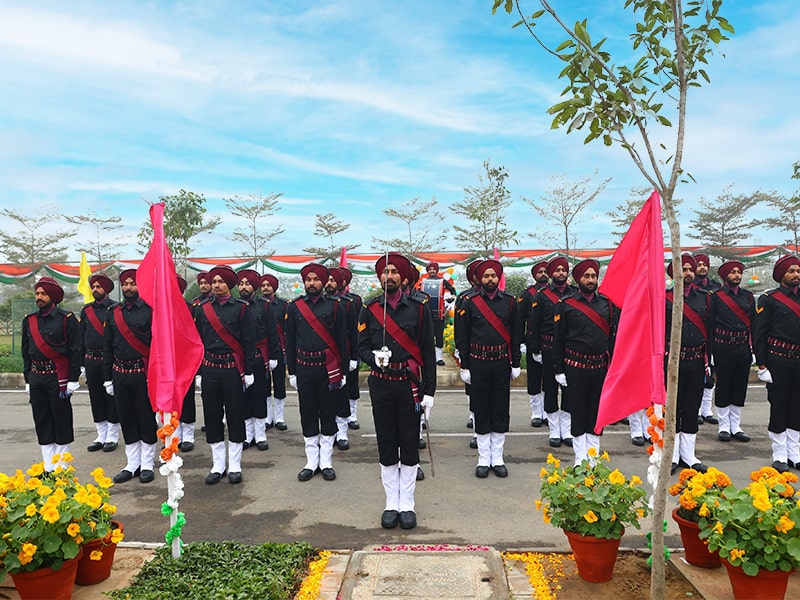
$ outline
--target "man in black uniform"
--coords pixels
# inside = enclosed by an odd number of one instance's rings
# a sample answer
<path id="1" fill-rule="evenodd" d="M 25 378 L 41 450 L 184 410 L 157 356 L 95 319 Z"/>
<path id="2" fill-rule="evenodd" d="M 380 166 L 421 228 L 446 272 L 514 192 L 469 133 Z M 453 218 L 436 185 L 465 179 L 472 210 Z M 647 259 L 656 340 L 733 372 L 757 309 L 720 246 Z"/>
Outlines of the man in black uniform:
<path id="1" fill-rule="evenodd" d="M 459 338 L 459 350 L 463 380 L 471 385 L 470 398 L 471 409 L 475 416 L 475 430 L 478 446 L 478 460 L 475 473 L 478 478 L 487 478 L 490 469 L 499 477 L 506 477 L 508 473 L 503 457 L 505 435 L 509 428 L 510 380 L 520 375 L 520 330 L 517 320 L 517 303 L 515 297 L 498 289 L 499 281 L 503 273 L 503 267 L 497 260 L 483 260 L 475 269 L 475 276 L 481 283 L 481 291 L 466 297 L 461 305 L 459 319 L 462 332 Z"/>
<path id="2" fill-rule="evenodd" d="M 191 301 L 194 306 L 198 306 L 201 302 L 211 297 L 211 285 L 209 275 L 207 271 L 202 271 L 197 274 L 196 279 L 200 294 Z"/>
<path id="3" fill-rule="evenodd" d="M 279 286 L 279 281 L 274 275 L 266 274 L 261 277 L 261 287 L 262 297 L 267 304 L 269 313 L 274 321 L 279 345 L 279 351 L 277 356 L 271 358 L 277 359 L 277 366 L 267 373 L 267 405 L 266 428 L 268 429 L 274 425 L 277 430 L 284 431 L 288 429 L 285 420 L 286 382 L 285 337 L 284 327 L 285 325 L 286 301 L 277 296 L 276 292 Z"/>
<path id="4" fill-rule="evenodd" d="M 183 452 L 190 452 L 194 450 L 196 422 L 195 385 L 190 385 L 184 397 L 180 417 L 180 425 L 179 429 L 176 433 L 180 440 L 179 449 Z M 187 282 L 181 275 L 177 275 L 178 287 L 181 294 L 184 294 L 188 286 Z M 187 307 L 194 318 L 195 306 L 192 302 L 185 300 Z"/>
<path id="5" fill-rule="evenodd" d="M 277 367 L 278 363 L 277 357 L 281 352 L 275 327 L 275 321 L 268 304 L 263 298 L 254 296 L 260 288 L 261 276 L 251 268 L 238 271 L 238 290 L 240 299 L 247 303 L 255 330 L 256 357 L 254 371 L 254 383 L 245 390 L 245 403 L 243 411 L 245 422 L 245 441 L 242 448 L 254 445 L 262 452 L 269 448 L 266 432 L 266 427 L 268 388 L 268 373 Z"/>
<path id="6" fill-rule="evenodd" d="M 475 279 L 475 269 L 482 261 L 482 259 L 477 259 L 470 262 L 466 268 L 466 277 L 471 287 L 459 293 L 454 302 L 454 317 L 453 321 L 454 331 L 454 344 L 455 348 L 454 355 L 457 365 L 461 368 L 460 356 L 458 351 L 459 345 L 459 338 L 463 329 L 459 323 L 460 308 L 466 298 L 471 295 L 480 291 L 480 282 Z M 474 415 L 472 411 L 470 400 L 471 384 L 465 381 L 465 393 L 468 401 L 469 415 L 466 427 L 473 430 L 473 436 L 468 444 L 471 449 L 478 449 L 477 438 L 474 434 Z"/>
<path id="7" fill-rule="evenodd" d="M 709 374 L 713 339 L 709 339 L 708 334 L 712 329 L 713 319 L 713 311 L 709 293 L 693 285 L 696 262 L 690 254 L 683 254 L 681 259 L 684 284 L 684 303 L 678 381 L 675 447 L 672 460 L 672 474 L 682 465 L 704 473 L 708 469 L 696 456 L 696 438 L 698 430 L 698 413 L 703 394 L 705 377 Z M 669 345 L 672 317 L 673 291 L 669 290 L 666 294 L 666 340 L 665 373 L 670 350 Z M 673 279 L 673 266 L 671 262 L 667 269 L 668 276 Z"/>
<path id="8" fill-rule="evenodd" d="M 396 253 L 388 253 L 376 262 L 375 269 L 385 293 L 368 302 L 361 311 L 358 323 L 358 354 L 361 360 L 370 366 L 369 388 L 373 411 L 386 504 L 381 519 L 381 527 L 410 529 L 416 526 L 415 502 L 414 497 L 419 461 L 417 441 L 421 411 L 428 417 L 433 406 L 436 381 L 436 365 L 432 318 L 419 296 L 403 294 L 401 286 L 403 280 L 409 278 L 410 270 L 414 268 L 404 256 Z"/>
<path id="9" fill-rule="evenodd" d="M 773 467 L 784 473 L 789 467 L 800 468 L 800 357 L 800 258 L 794 255 L 787 255 L 777 260 L 773 269 L 773 278 L 780 286 L 763 294 L 758 300 L 754 346 L 759 379 L 767 384 L 767 392 L 770 409 L 768 431 L 772 446 Z"/>
<path id="10" fill-rule="evenodd" d="M 744 268 L 743 263 L 737 260 L 730 260 L 720 265 L 718 272 L 724 283 L 721 288 L 712 294 L 713 316 L 713 356 L 717 382 L 715 400 L 719 422 L 718 439 L 724 442 L 734 439 L 741 442 L 748 442 L 751 438 L 741 429 L 741 414 L 745 401 L 751 365 L 753 361 L 752 340 L 754 336 L 755 314 L 755 305 L 752 293 L 740 287 Z"/>
<path id="11" fill-rule="evenodd" d="M 104 333 L 103 365 L 104 385 L 107 392 L 114 397 L 125 443 L 126 465 L 113 479 L 115 483 L 125 483 L 138 474 L 141 484 L 154 481 L 154 465 L 157 437 L 156 418 L 149 399 L 147 385 L 147 366 L 149 358 L 151 339 L 152 309 L 139 297 L 135 269 L 129 269 L 120 273 L 119 280 L 122 287 L 123 303 L 115 305 L 109 312 Z"/>
<path id="12" fill-rule="evenodd" d="M 534 264 L 530 269 L 535 283 L 522 292 L 518 298 L 519 308 L 519 323 L 523 330 L 521 334 L 522 343 L 521 352 L 526 354 L 527 363 L 527 388 L 531 409 L 531 427 L 541 427 L 546 419 L 544 414 L 542 386 L 542 363 L 535 360 L 532 351 L 534 345 L 531 341 L 533 330 L 531 318 L 534 299 L 538 292 L 548 286 L 547 261 L 541 261 Z"/>
<path id="13" fill-rule="evenodd" d="M 443 349 L 444 339 L 443 335 L 445 324 L 445 314 L 443 309 L 440 313 L 437 307 L 432 307 L 433 320 L 434 324 L 435 346 L 437 365 L 441 366 L 445 365 L 443 358 Z M 441 281 L 442 288 L 441 293 L 444 295 L 445 290 L 454 295 L 456 294 L 455 288 L 446 280 L 439 276 L 439 263 L 435 262 L 429 262 L 425 268 L 428 280 Z"/>
<path id="14" fill-rule="evenodd" d="M 309 481 L 319 468 L 325 481 L 333 481 L 336 477 L 332 462 L 333 446 L 337 430 L 336 421 L 336 392 L 346 384 L 346 375 L 349 364 L 346 331 L 346 312 L 338 299 L 327 297 L 322 293 L 329 276 L 328 269 L 318 263 L 311 263 L 300 269 L 306 294 L 288 303 L 286 313 L 286 360 L 290 383 L 298 392 L 301 422 L 305 444 L 306 464 L 298 474 L 299 481 Z"/>
<path id="15" fill-rule="evenodd" d="M 608 298 L 596 292 L 600 265 L 596 260 L 588 259 L 576 264 L 572 271 L 573 280 L 578 283 L 578 293 L 562 298 L 556 306 L 553 356 L 555 379 L 563 388 L 568 388 L 571 418 L 571 432 L 576 465 L 580 465 L 584 459 L 593 461 L 588 452 L 592 448 L 600 454 L 600 436 L 594 433 L 599 406 L 601 392 L 612 353 L 619 316 L 619 311 Z"/>
<path id="16" fill-rule="evenodd" d="M 721 285 L 718 281 L 711 279 L 708 275 L 710 267 L 710 260 L 708 255 L 703 253 L 697 253 L 693 255 L 697 265 L 694 282 L 695 286 L 712 294 L 720 289 Z M 714 394 L 714 378 L 709 374 L 704 383 L 703 396 L 698 417 L 698 424 L 705 422 L 713 424 L 718 424 L 718 418 L 712 414 L 712 405 Z M 712 366 L 712 373 L 716 370 Z"/>
<path id="17" fill-rule="evenodd" d="M 568 285 L 569 265 L 565 257 L 555 257 L 548 261 L 546 271 L 551 280 L 550 285 L 542 289 L 533 300 L 529 322 L 531 332 L 527 345 L 534 361 L 542 364 L 542 385 L 544 400 L 544 410 L 547 416 L 549 431 L 549 446 L 560 447 L 562 443 L 572 447 L 570 412 L 566 390 L 561 389 L 561 407 L 559 411 L 559 386 L 555 379 L 553 356 L 554 322 L 555 308 L 560 299 L 576 292 L 575 288 Z"/>
<path id="18" fill-rule="evenodd" d="M 197 307 L 195 321 L 205 350 L 201 366 L 201 389 L 207 441 L 212 450 L 212 467 L 205 481 L 209 486 L 220 482 L 226 471 L 226 454 L 229 483 L 237 484 L 242 482 L 241 458 L 245 436 L 244 411 L 244 391 L 253 384 L 256 365 L 255 328 L 246 303 L 231 296 L 231 291 L 238 283 L 237 274 L 227 265 L 217 265 L 209 271 L 212 288 L 212 297 L 204 301 Z M 228 431 L 228 445 L 226 453 L 225 432 L 226 423 Z"/>
<path id="19" fill-rule="evenodd" d="M 43 277 L 34 285 L 35 301 L 39 311 L 26 316 L 22 323 L 22 351 L 26 388 L 29 393 L 37 440 L 41 449 L 45 472 L 52 472 L 58 467 L 66 468 L 68 463 L 62 460 L 54 461 L 54 457 L 68 453 L 74 440 L 71 396 L 80 387 L 78 382 L 81 363 L 81 343 L 80 326 L 73 313 L 62 310 L 58 306 L 64 295 L 62 287 L 52 278 Z"/>
<path id="20" fill-rule="evenodd" d="M 346 387 L 350 410 L 350 419 L 348 422 L 348 428 L 356 430 L 360 429 L 360 425 L 357 419 L 358 400 L 360 396 L 358 372 L 358 364 L 356 364 L 356 371 L 353 377 L 348 377 L 347 383 Z M 344 288 L 341 297 L 352 300 L 356 316 L 359 316 L 363 303 L 362 298 L 357 294 L 351 292 L 349 286 L 352 280 L 352 272 L 346 267 L 337 267 L 343 273 L 344 279 Z"/>
<path id="21" fill-rule="evenodd" d="M 119 424 L 114 397 L 108 394 L 104 386 L 103 363 L 104 330 L 108 312 L 116 303 L 108 295 L 114 288 L 114 282 L 104 274 L 95 274 L 90 277 L 89 282 L 94 301 L 84 306 L 80 315 L 83 363 L 82 369 L 88 390 L 92 415 L 97 434 L 96 438 L 86 449 L 91 452 L 102 450 L 106 452 L 114 451 L 118 447 L 119 433 Z"/>

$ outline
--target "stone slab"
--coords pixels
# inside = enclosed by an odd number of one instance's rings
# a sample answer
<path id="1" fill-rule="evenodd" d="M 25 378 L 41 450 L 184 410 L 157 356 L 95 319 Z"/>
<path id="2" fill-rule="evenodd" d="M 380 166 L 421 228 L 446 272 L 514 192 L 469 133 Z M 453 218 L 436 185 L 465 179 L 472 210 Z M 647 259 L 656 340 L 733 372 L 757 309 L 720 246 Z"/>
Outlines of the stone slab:
<path id="1" fill-rule="evenodd" d="M 502 560 L 499 551 L 484 551 L 454 552 L 382 552 L 360 551 L 354 553 L 349 563 L 339 597 L 357 600 L 397 600 L 422 598 L 444 600 L 497 600 L 509 598 L 509 591 Z"/>

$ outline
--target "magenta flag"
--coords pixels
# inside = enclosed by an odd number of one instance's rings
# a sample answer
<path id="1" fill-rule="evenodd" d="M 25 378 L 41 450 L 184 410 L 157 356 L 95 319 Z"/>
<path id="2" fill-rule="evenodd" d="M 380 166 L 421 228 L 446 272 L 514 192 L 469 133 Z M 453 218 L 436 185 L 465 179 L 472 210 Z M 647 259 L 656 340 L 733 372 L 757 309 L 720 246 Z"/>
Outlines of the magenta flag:
<path id="1" fill-rule="evenodd" d="M 151 404 L 155 412 L 177 412 L 180 416 L 184 397 L 193 381 L 203 356 L 203 346 L 190 311 L 178 287 L 175 265 L 164 236 L 163 223 L 164 203 L 157 203 L 150 206 L 150 216 L 154 233 L 153 241 L 137 272 L 137 284 L 141 298 L 153 309 L 151 349 L 147 377 Z"/>
<path id="2" fill-rule="evenodd" d="M 339 265 L 341 267 L 347 267 L 347 247 L 342 247 L 340 256 Z"/>
<path id="3" fill-rule="evenodd" d="M 503 273 L 500 278 L 498 284 L 498 290 L 504 291 L 506 287 L 506 282 L 505 273 Z M 495 246 L 493 249 L 493 259 L 499 262 L 499 251 Z"/>
<path id="4" fill-rule="evenodd" d="M 660 196 L 654 191 L 632 223 L 609 263 L 600 291 L 621 308 L 621 312 L 613 355 L 601 394 L 595 432 L 599 433 L 602 428 L 652 404 L 664 404 L 666 396 L 663 369 L 665 346 L 665 291 L 664 256 Z"/>

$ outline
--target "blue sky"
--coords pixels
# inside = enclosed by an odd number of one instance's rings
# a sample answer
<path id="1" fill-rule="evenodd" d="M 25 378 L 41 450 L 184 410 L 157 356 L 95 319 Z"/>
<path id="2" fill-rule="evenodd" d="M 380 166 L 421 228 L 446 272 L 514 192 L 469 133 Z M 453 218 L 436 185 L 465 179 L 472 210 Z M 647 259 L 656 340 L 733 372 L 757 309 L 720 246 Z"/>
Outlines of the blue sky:
<path id="1" fill-rule="evenodd" d="M 242 223 L 226 213 L 222 198 L 253 193 L 283 193 L 276 219 L 287 231 L 271 244 L 277 254 L 293 254 L 322 241 L 313 239 L 315 214 L 332 212 L 353 225 L 339 241 L 371 251 L 371 238 L 398 226 L 380 212 L 417 197 L 438 199 L 442 208 L 464 197 L 463 187 L 477 185 L 484 159 L 507 168 L 514 205 L 507 217 L 520 232 L 520 248 L 542 247 L 529 233 L 545 225 L 521 198 L 540 198 L 558 174 L 575 180 L 595 172 L 613 180 L 576 229 L 579 247 L 610 247 L 612 240 L 607 211 L 629 198 L 631 187 L 646 183 L 622 150 L 582 144 L 583 135 L 551 130 L 546 108 L 557 102 L 564 83 L 556 79 L 560 66 L 504 13 L 491 16 L 491 0 L 372 2 L 325 0 L 317 2 L 109 2 L 93 1 L 21 3 L 1 0 L 0 12 L 0 205 L 14 209 L 53 207 L 65 213 L 123 217 L 125 228 L 108 235 L 123 245 L 122 257 L 139 257 L 135 234 L 147 215 L 147 202 L 185 189 L 206 195 L 209 213 L 224 218 L 216 233 L 196 240 L 194 256 L 230 256 L 238 250 L 225 236 Z M 684 237 L 691 243 L 688 218 L 699 197 L 714 198 L 732 183 L 736 194 L 762 189 L 791 195 L 800 185 L 790 179 L 792 164 L 800 159 L 800 120 L 796 108 L 800 90 L 800 4 L 795 0 L 728 0 L 722 9 L 738 32 L 708 67 L 712 83 L 690 93 L 685 165 L 699 183 L 680 186 L 677 196 L 684 198 Z M 622 11 L 624 0 L 584 1 L 561 1 L 568 23 L 586 15 L 595 38 L 607 35 L 609 48 L 626 50 L 629 15 Z M 759 231 L 743 244 L 780 243 L 784 234 Z M 452 214 L 446 214 L 442 227 L 460 223 Z M 0 217 L 1 227 L 18 229 Z M 451 239 L 445 250 L 460 250 Z"/>

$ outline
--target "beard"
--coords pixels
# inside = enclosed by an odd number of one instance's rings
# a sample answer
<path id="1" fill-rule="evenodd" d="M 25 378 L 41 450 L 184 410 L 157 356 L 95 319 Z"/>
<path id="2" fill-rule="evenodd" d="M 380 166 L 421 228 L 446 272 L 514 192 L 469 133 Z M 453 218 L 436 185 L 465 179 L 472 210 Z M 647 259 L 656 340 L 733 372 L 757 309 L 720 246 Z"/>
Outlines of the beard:
<path id="1" fill-rule="evenodd" d="M 132 302 L 137 300 L 139 298 L 139 294 L 138 291 L 123 291 L 123 295 L 126 301 Z"/>
<path id="2" fill-rule="evenodd" d="M 587 285 L 583 285 L 579 283 L 578 285 L 579 289 L 580 292 L 586 294 L 590 294 L 595 292 L 597 288 L 597 284 L 593 283 L 591 283 Z"/>
<path id="3" fill-rule="evenodd" d="M 315 297 L 320 295 L 323 289 L 312 286 L 307 286 L 306 289 L 306 293 L 308 296 Z"/>
<path id="4" fill-rule="evenodd" d="M 239 294 L 240 298 L 246 301 L 248 301 L 253 298 L 254 293 L 253 291 L 241 290 L 239 290 Z"/>
<path id="5" fill-rule="evenodd" d="M 482 283 L 481 286 L 484 290 L 485 291 L 490 293 L 494 291 L 498 288 L 498 283 L 496 282 L 492 281 L 487 283 Z"/>
<path id="6" fill-rule="evenodd" d="M 101 301 L 106 298 L 106 293 L 103 291 L 94 291 L 93 290 L 92 295 L 96 302 L 97 301 Z"/>

